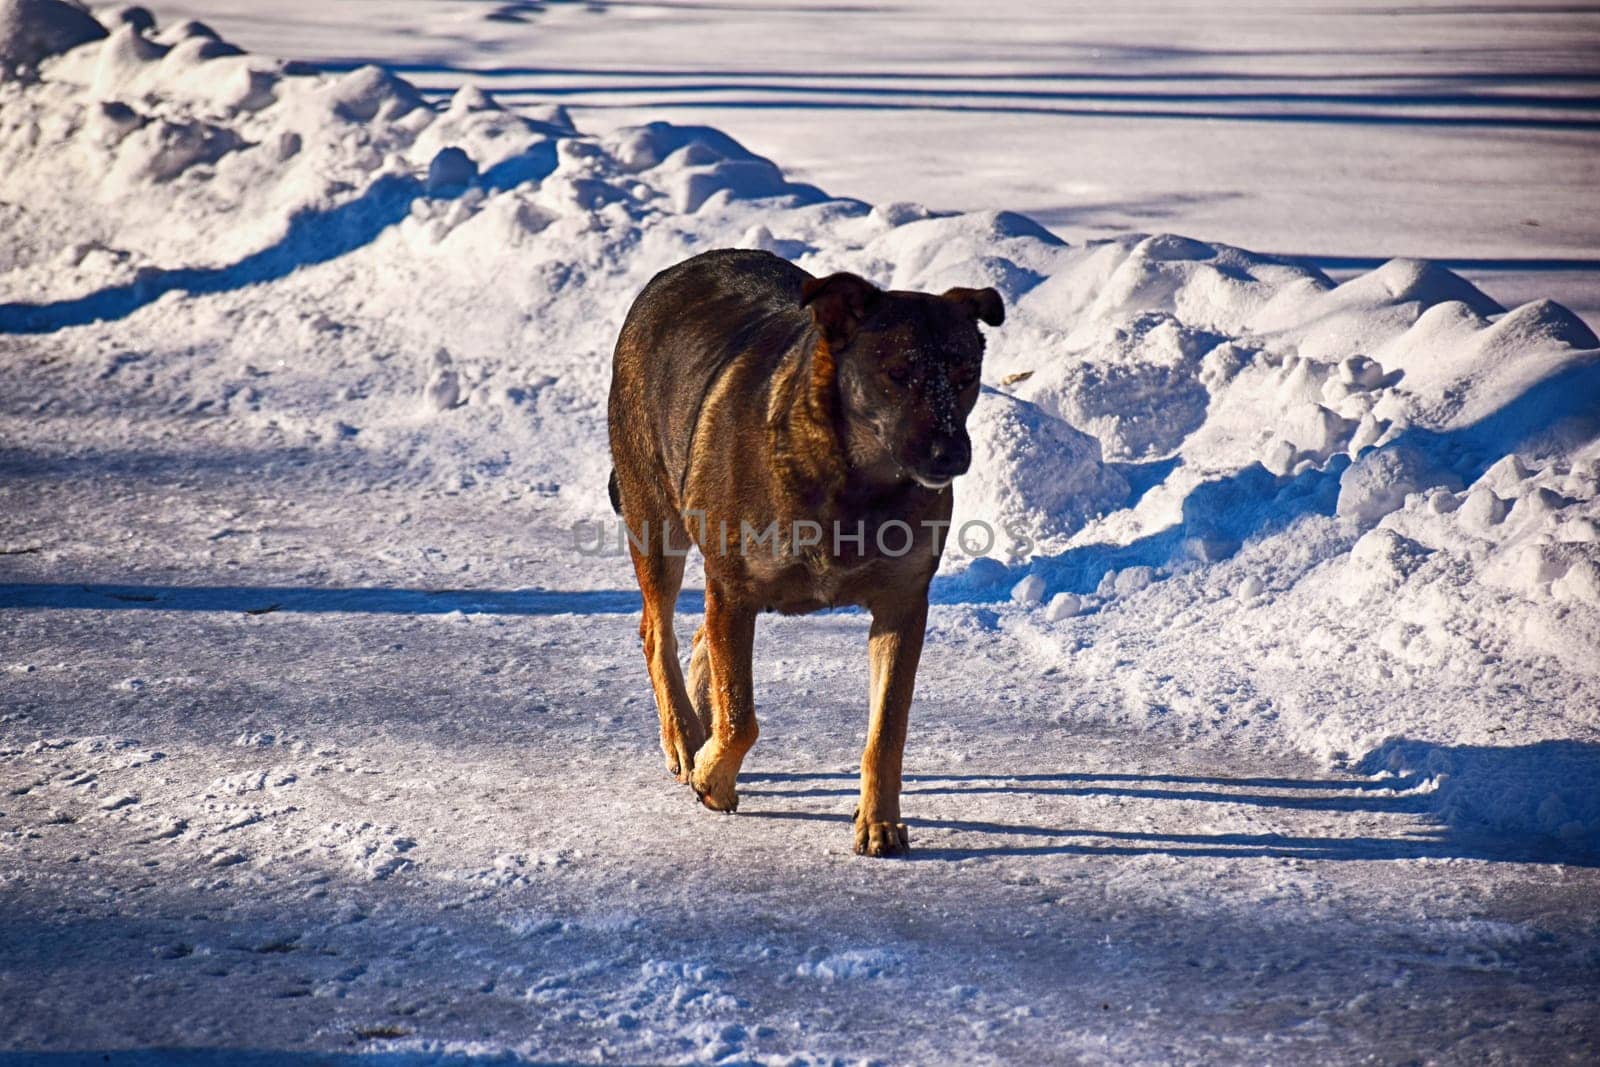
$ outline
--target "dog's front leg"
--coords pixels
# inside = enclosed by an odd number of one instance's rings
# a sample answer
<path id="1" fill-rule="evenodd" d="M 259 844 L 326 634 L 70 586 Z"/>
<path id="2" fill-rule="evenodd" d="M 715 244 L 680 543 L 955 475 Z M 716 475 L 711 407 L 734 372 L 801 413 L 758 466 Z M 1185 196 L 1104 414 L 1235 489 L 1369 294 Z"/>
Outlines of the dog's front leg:
<path id="1" fill-rule="evenodd" d="M 703 803 L 713 810 L 731 812 L 737 809 L 736 778 L 744 756 L 757 740 L 758 730 L 753 704 L 752 658 L 756 611 L 730 598 L 722 583 L 707 576 L 706 609 L 703 639 L 708 657 L 711 722 L 710 737 L 697 756 L 691 784 Z"/>
<path id="2" fill-rule="evenodd" d="M 902 761 L 910 707 L 925 631 L 927 604 L 925 596 L 910 604 L 900 604 L 889 610 L 875 609 L 869 639 L 871 686 L 871 714 L 867 741 L 862 760 L 861 791 L 854 826 L 855 852 L 868 856 L 891 856 L 905 853 L 909 847 L 908 831 L 900 816 Z"/>

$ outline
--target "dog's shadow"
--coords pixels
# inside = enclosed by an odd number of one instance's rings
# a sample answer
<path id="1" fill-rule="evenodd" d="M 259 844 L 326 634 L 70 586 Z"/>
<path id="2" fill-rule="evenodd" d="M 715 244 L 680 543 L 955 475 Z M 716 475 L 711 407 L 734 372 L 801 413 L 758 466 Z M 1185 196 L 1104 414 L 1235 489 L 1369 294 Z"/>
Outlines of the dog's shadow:
<path id="1" fill-rule="evenodd" d="M 1359 861 L 1446 859 L 1600 867 L 1600 744 L 1565 741 L 1515 747 L 1440 746 L 1402 740 L 1388 742 L 1357 765 L 1369 777 L 1235 777 L 1170 774 L 1035 773 L 1011 775 L 907 774 L 902 807 L 913 833 L 912 859 L 947 862 L 980 857 L 1107 856 L 1168 856 Z M 995 797 L 1040 798 L 1107 797 L 1150 802 L 1139 814 L 1178 824 L 1172 831 L 1049 825 L 1056 820 L 1002 822 L 933 817 L 918 810 L 921 797 Z M 783 773 L 757 772 L 741 775 L 742 815 L 758 818 L 848 823 L 850 814 L 784 807 L 799 800 L 856 796 L 854 772 Z M 1353 834 L 1300 832 L 1297 818 L 1284 833 L 1196 833 L 1192 826 L 1212 821 L 1193 810 L 1198 804 L 1245 806 L 1286 812 L 1340 813 L 1351 817 Z M 1030 811 L 1042 806 L 1018 803 L 1015 810 Z M 1552 805 L 1561 805 L 1561 816 L 1551 818 Z"/>

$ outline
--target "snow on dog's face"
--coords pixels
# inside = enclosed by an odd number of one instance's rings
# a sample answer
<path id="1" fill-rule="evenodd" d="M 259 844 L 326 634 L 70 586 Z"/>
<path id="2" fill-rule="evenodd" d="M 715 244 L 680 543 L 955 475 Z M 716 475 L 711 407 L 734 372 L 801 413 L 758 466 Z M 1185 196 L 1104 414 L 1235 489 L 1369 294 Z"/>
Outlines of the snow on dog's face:
<path id="1" fill-rule="evenodd" d="M 1005 317 L 1001 298 L 994 289 L 952 289 L 941 295 L 880 290 L 853 274 L 842 273 L 804 283 L 802 305 L 810 308 L 833 360 L 851 456 L 890 468 L 929 489 L 940 490 L 969 468 L 972 449 L 965 422 L 977 399 L 984 341 L 977 322 L 999 327 Z"/>

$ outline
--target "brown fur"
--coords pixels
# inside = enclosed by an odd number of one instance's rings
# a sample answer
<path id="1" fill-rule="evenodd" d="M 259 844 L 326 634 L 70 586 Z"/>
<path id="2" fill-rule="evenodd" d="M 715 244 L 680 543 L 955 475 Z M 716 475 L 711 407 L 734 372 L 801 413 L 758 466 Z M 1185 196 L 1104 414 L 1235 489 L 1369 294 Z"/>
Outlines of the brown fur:
<path id="1" fill-rule="evenodd" d="M 657 704 L 667 767 L 713 810 L 735 811 L 737 773 L 759 732 L 754 712 L 751 660 L 756 615 L 762 611 L 802 613 L 846 604 L 870 610 L 871 715 L 855 827 L 855 850 L 876 856 L 902 853 L 909 845 L 899 806 L 902 755 L 927 614 L 927 597 L 953 504 L 949 483 L 970 461 L 965 421 L 975 400 L 983 342 L 975 323 L 999 324 L 1004 313 L 994 290 L 955 289 L 941 295 L 881 291 L 851 274 L 818 279 L 765 253 L 722 251 L 696 257 L 657 276 L 638 297 L 618 337 L 609 412 L 614 471 L 611 494 L 631 533 L 630 549 L 644 605 L 640 631 Z M 672 618 L 685 567 L 681 552 L 692 543 L 703 552 L 706 573 L 705 622 L 693 637 L 687 685 L 680 668 Z M 821 544 L 804 545 L 790 535 L 804 521 L 821 525 Z M 744 530 L 765 531 L 775 521 L 777 546 L 746 544 Z M 903 537 L 894 523 L 909 526 L 911 546 L 897 555 Z"/>

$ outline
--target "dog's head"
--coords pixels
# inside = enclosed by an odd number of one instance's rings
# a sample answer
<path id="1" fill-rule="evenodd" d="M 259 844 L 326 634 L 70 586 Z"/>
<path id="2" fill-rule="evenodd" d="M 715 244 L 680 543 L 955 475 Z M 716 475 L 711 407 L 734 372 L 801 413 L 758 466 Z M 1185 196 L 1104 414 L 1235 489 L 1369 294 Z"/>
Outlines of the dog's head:
<path id="1" fill-rule="evenodd" d="M 999 326 L 1005 317 L 1002 301 L 995 289 L 954 288 L 941 295 L 881 290 L 854 274 L 840 273 L 804 282 L 801 305 L 809 308 L 831 355 L 852 455 L 870 465 L 897 471 L 929 489 L 941 489 L 969 468 L 972 449 L 965 422 L 977 399 L 984 342 L 977 323 Z"/>

